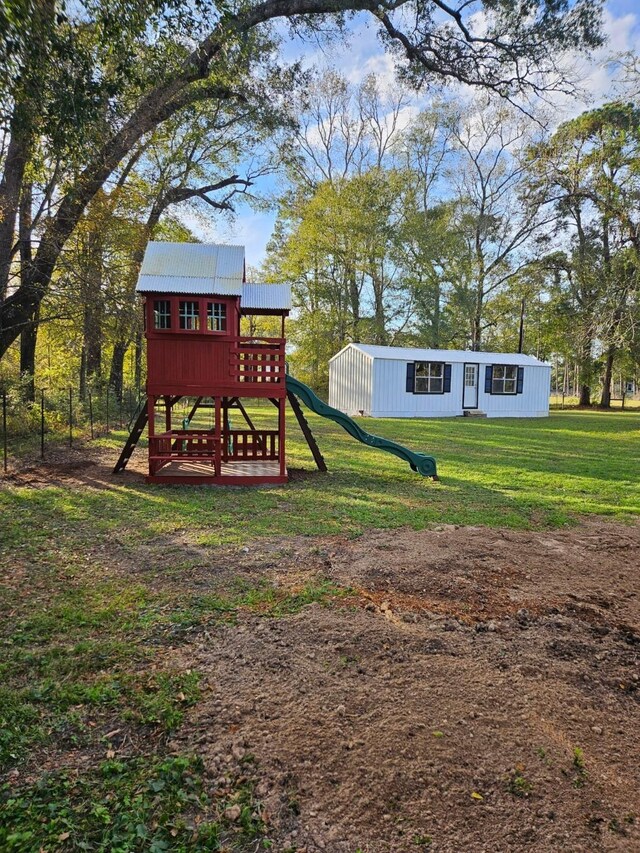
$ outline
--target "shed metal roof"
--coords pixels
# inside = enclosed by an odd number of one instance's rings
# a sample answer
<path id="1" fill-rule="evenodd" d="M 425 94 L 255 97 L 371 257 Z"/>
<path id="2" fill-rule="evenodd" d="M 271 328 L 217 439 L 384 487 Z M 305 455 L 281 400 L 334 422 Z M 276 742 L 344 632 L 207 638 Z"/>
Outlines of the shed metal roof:
<path id="1" fill-rule="evenodd" d="M 504 364 L 538 366 L 549 366 L 544 362 L 527 355 L 515 353 L 480 352 L 472 351 L 394 347 L 350 343 L 330 359 L 332 360 L 351 347 L 357 349 L 373 359 L 398 360 L 407 362 L 414 361 L 433 361 L 462 362 L 482 364 Z"/>
<path id="2" fill-rule="evenodd" d="M 241 303 L 241 308 L 245 309 L 283 311 L 289 311 L 291 308 L 291 289 L 289 284 L 268 284 L 246 283 L 242 286 Z"/>
<path id="3" fill-rule="evenodd" d="M 138 292 L 153 292 L 232 295 L 241 295 L 244 275 L 244 247 L 231 245 L 188 243 L 152 242 L 147 246 L 136 288 Z"/>

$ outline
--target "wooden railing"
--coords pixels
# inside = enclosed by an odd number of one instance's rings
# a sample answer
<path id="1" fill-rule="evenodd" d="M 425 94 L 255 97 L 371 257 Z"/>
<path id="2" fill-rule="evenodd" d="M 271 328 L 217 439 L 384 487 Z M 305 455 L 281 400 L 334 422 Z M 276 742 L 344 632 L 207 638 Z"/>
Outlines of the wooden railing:
<path id="1" fill-rule="evenodd" d="M 256 460 L 273 460 L 279 458 L 279 432 L 275 430 L 225 430 L 217 438 L 214 433 L 208 431 L 182 430 L 173 430 L 149 438 L 150 448 L 150 459 L 162 465 L 170 461 L 187 461 L 214 462 L 218 450 L 221 461 Z"/>
<path id="2" fill-rule="evenodd" d="M 179 430 L 174 430 L 157 436 L 149 437 L 150 451 L 150 459 L 185 460 L 211 461 L 215 456 L 216 444 L 221 440 L 212 433 L 207 431 Z"/>
<path id="3" fill-rule="evenodd" d="M 223 460 L 266 460 L 279 458 L 279 434 L 277 430 L 235 430 L 224 432 L 222 445 L 223 451 Z"/>
<path id="4" fill-rule="evenodd" d="M 241 336 L 235 339 L 231 352 L 230 363 L 230 370 L 232 377 L 243 383 L 284 383 L 286 370 L 285 363 L 285 339 Z"/>

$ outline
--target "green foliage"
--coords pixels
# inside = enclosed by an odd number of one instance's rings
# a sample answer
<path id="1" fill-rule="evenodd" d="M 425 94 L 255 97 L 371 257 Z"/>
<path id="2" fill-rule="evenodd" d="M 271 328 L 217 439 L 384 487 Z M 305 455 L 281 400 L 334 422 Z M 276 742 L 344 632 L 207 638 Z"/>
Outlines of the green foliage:
<path id="1" fill-rule="evenodd" d="M 572 755 L 572 762 L 575 773 L 573 781 L 573 786 L 576 788 L 582 788 L 588 780 L 588 774 L 583 750 L 579 747 L 574 747 Z"/>
<path id="2" fill-rule="evenodd" d="M 6 784 L 0 791 L 0 846 L 9 853 L 30 853 L 34 850 L 45 849 L 52 852 L 93 850 L 108 853 L 161 853 L 169 850 L 175 853 L 220 850 L 221 825 L 214 821 L 200 821 L 207 804 L 204 786 L 202 761 L 194 757 L 178 756 L 165 758 L 104 761 L 93 773 L 85 775 L 63 772 L 45 775 L 32 787 L 15 789 Z"/>
<path id="3" fill-rule="evenodd" d="M 523 768 L 516 767 L 509 776 L 507 783 L 507 789 L 513 796 L 521 798 L 527 798 L 534 788 L 533 783 L 526 778 L 523 773 Z"/>
<path id="4" fill-rule="evenodd" d="M 36 743 L 45 738 L 45 732 L 38 708 L 34 705 L 24 701 L 23 697 L 3 685 L 0 689 L 0 767 L 4 767 L 24 754 Z"/>
<path id="5" fill-rule="evenodd" d="M 5 767 L 22 759 L 36 744 L 62 738 L 76 742 L 85 736 L 83 716 L 93 711 L 113 711 L 123 719 L 141 725 L 153 727 L 162 732 L 169 732 L 177 728 L 183 720 L 184 710 L 196 702 L 199 696 L 198 684 L 199 676 L 195 673 L 156 673 L 147 677 L 120 671 L 116 668 L 107 674 L 102 671 L 82 680 L 60 681 L 54 678 L 55 666 L 47 676 L 24 687 L 4 686 L 0 692 L 3 707 L 0 711 L 0 767 Z M 15 678 L 7 683 L 16 684 Z"/>
<path id="6" fill-rule="evenodd" d="M 296 373 L 317 388 L 326 388 L 328 384 L 328 359 L 351 340 L 383 344 L 389 340 L 389 321 L 394 312 L 393 299 L 397 289 L 390 269 L 392 248 L 396 238 L 406 176 L 393 169 L 372 168 L 364 173 L 321 183 L 308 198 L 297 198 L 286 214 L 288 221 L 286 234 L 271 256 L 273 275 L 292 282 L 295 297 L 299 310 L 290 330 L 291 339 L 297 344 L 292 356 Z"/>

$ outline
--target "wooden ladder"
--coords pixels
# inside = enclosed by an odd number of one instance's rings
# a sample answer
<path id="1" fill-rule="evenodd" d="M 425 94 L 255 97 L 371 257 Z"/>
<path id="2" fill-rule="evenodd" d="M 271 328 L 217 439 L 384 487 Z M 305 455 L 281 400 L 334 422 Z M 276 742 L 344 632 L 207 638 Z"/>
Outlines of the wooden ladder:
<path id="1" fill-rule="evenodd" d="M 147 400 L 145 399 L 118 460 L 113 470 L 114 475 L 124 470 L 135 448 L 148 421 Z"/>
<path id="2" fill-rule="evenodd" d="M 288 389 L 287 394 L 288 400 L 295 415 L 302 432 L 307 442 L 317 466 L 321 472 L 327 472 L 327 468 L 326 463 L 304 414 L 297 398 L 293 392 Z"/>

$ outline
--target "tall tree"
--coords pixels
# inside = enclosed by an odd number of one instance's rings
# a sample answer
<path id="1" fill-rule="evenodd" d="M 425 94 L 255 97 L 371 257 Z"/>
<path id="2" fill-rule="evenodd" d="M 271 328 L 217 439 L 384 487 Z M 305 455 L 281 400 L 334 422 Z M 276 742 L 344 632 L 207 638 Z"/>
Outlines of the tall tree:
<path id="1" fill-rule="evenodd" d="M 595 360 L 598 346 L 603 348 L 604 368 L 600 405 L 610 406 L 613 365 L 617 351 L 621 348 L 624 328 L 630 328 L 628 321 L 637 297 L 637 268 L 640 257 L 640 218 L 635 201 L 640 193 L 640 111 L 632 104 L 612 103 L 586 113 L 560 126 L 549 141 L 532 149 L 531 156 L 532 181 L 544 186 L 542 193 L 548 205 L 554 209 L 560 223 L 569 229 L 570 253 L 572 270 L 570 279 L 576 304 L 580 310 L 579 325 L 582 330 L 582 339 L 577 356 L 581 375 L 580 404 L 590 405 L 596 370 Z"/>
<path id="2" fill-rule="evenodd" d="M 539 194 L 527 191 L 524 180 L 527 165 L 525 153 L 532 142 L 535 126 L 527 117 L 516 112 L 507 105 L 486 100 L 477 102 L 474 109 L 453 118 L 453 141 L 457 155 L 449 166 L 450 181 L 455 190 L 458 230 L 463 239 L 470 277 L 467 304 L 470 309 L 469 322 L 470 345 L 475 351 L 482 348 L 488 302 L 509 287 L 532 261 L 526 249 L 538 231 L 554 219 L 552 215 L 543 213 Z"/>
<path id="3" fill-rule="evenodd" d="M 113 3 L 95 1 L 73 18 L 55 8 L 53 25 L 43 24 L 43 43 L 53 42 L 59 34 L 70 35 L 70 59 L 60 64 L 78 84 L 78 100 L 50 97 L 48 77 L 61 83 L 56 92 L 64 92 L 65 73 L 55 75 L 56 51 L 50 49 L 51 63 L 34 75 L 32 89 L 41 89 L 41 114 L 54 116 L 62 149 L 66 138 L 80 141 L 79 168 L 62 193 L 55 213 L 48 221 L 26 275 L 0 307 L 0 357 L 32 319 L 48 289 L 59 255 L 92 198 L 144 136 L 189 104 L 207 100 L 235 102 L 265 94 L 265 76 L 251 75 L 269 56 L 262 31 L 269 22 L 284 18 L 300 29 L 306 20 L 311 27 L 321 14 L 336 24 L 346 12 L 367 11 L 373 15 L 390 47 L 395 50 L 407 76 L 416 84 L 428 78 L 455 79 L 473 86 L 485 86 L 507 97 L 524 90 L 533 93 L 566 84 L 565 75 L 546 73 L 558 71 L 558 57 L 563 49 L 600 45 L 600 0 L 530 0 L 525 16 L 518 1 L 463 3 L 457 8 L 432 0 L 417 5 L 414 16 L 404 14 L 411 8 L 408 2 L 381 3 L 376 0 L 272 0 L 244 4 L 232 13 L 224 4 L 165 2 L 119 3 L 115 15 Z M 8 113 L 15 116 L 21 103 L 20 82 L 27 67 L 31 3 L 14 3 L 19 15 L 2 13 L 0 53 L 9 59 L 1 71 L 9 85 Z M 14 165 L 4 162 L 4 172 L 20 190 L 4 192 L 9 201 L 2 210 L 3 222 L 13 225 L 22 185 Z M 70 116 L 68 106 L 86 102 L 92 109 Z M 186 35 L 199 41 L 191 52 L 185 51 Z"/>

